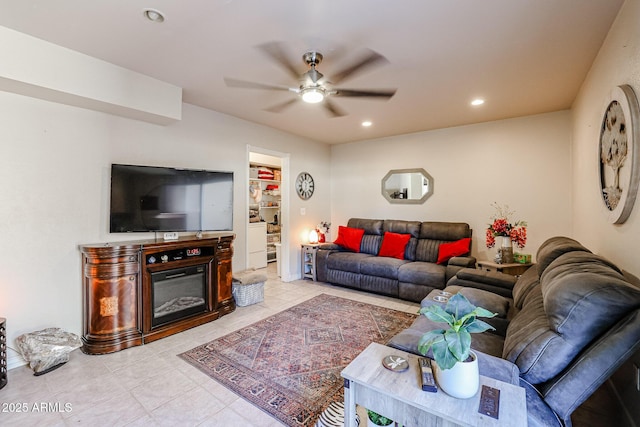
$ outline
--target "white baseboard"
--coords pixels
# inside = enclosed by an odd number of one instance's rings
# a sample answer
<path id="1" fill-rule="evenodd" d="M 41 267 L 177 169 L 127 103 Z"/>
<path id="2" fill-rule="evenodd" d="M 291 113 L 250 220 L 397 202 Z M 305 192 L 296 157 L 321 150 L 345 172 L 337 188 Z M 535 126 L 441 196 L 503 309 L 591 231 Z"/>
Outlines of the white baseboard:
<path id="1" fill-rule="evenodd" d="M 296 280 L 298 280 L 302 277 L 300 276 L 296 276 L 289 274 L 285 274 L 287 275 L 281 275 L 280 279 L 284 282 L 290 282 Z"/>
<path id="2" fill-rule="evenodd" d="M 7 369 L 10 370 L 27 364 L 26 360 L 24 360 L 20 354 L 10 349 L 9 350 L 7 357 Z"/>

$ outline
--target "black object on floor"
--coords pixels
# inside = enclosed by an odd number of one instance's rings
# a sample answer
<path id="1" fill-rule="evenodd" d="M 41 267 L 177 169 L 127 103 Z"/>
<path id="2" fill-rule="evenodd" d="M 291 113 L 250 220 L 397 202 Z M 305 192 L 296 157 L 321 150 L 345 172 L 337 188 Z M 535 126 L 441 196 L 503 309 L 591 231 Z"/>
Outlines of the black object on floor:
<path id="1" fill-rule="evenodd" d="M 66 361 L 61 363 L 60 363 L 44 370 L 39 372 L 34 372 L 34 376 L 40 376 L 50 372 L 62 366 L 67 363 Z"/>

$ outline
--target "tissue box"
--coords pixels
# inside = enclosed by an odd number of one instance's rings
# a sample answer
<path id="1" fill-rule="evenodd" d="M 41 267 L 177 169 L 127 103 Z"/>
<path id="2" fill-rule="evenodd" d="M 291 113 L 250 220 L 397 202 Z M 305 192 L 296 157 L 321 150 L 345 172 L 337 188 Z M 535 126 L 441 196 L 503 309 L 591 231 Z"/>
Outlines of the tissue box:
<path id="1" fill-rule="evenodd" d="M 530 254 L 526 254 L 514 253 L 514 262 L 524 264 L 531 263 L 531 256 Z"/>

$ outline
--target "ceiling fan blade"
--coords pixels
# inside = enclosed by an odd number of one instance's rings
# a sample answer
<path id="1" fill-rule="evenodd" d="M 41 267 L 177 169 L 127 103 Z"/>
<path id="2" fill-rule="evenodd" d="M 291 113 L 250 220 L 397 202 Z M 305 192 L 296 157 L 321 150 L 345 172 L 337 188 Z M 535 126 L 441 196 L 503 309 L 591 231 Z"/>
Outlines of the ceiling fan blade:
<path id="1" fill-rule="evenodd" d="M 337 88 L 332 91 L 331 96 L 352 97 L 361 97 L 384 98 L 391 98 L 395 94 L 397 89 L 366 90 L 344 89 L 339 89 Z"/>
<path id="2" fill-rule="evenodd" d="M 364 56 L 352 65 L 332 75 L 331 80 L 334 84 L 336 84 L 347 78 L 351 77 L 373 66 L 381 65 L 390 62 L 385 57 L 373 51 L 369 51 L 367 55 Z"/>
<path id="3" fill-rule="evenodd" d="M 322 103 L 322 104 L 327 111 L 334 117 L 338 117 L 345 116 L 346 114 L 343 110 L 339 108 L 332 102 L 328 99 L 326 97 Z"/>
<path id="4" fill-rule="evenodd" d="M 224 79 L 227 86 L 230 87 L 246 88 L 255 89 L 278 90 L 290 91 L 297 92 L 297 90 L 283 85 L 266 84 L 247 81 L 230 78 L 225 77 Z"/>
<path id="5" fill-rule="evenodd" d="M 291 62 L 289 58 L 286 54 L 284 49 L 282 43 L 276 42 L 270 42 L 257 46 L 257 47 L 269 56 L 295 79 L 299 79 L 301 74 L 297 69 L 295 65 Z"/>
<path id="6" fill-rule="evenodd" d="M 289 100 L 275 105 L 265 109 L 265 111 L 273 112 L 275 113 L 279 113 L 293 104 L 298 101 L 298 98 L 293 98 Z"/>

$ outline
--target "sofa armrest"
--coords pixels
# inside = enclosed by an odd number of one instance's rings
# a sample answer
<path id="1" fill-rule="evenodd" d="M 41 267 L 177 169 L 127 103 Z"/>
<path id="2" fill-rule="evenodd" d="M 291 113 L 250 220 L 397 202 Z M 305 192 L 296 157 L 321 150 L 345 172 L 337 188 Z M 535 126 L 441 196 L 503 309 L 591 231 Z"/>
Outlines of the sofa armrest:
<path id="1" fill-rule="evenodd" d="M 489 291 L 505 297 L 511 298 L 513 288 L 517 280 L 516 277 L 506 274 L 492 271 L 488 271 L 470 268 L 465 268 L 459 270 L 454 277 L 448 281 L 447 286 L 456 285 L 454 286 L 472 287 Z"/>
<path id="2" fill-rule="evenodd" d="M 327 282 L 327 260 L 330 254 L 337 252 L 342 252 L 347 250 L 341 246 L 331 242 L 327 243 L 323 243 L 318 245 L 318 249 L 316 253 L 316 276 L 317 280 L 323 282 Z"/>
<path id="3" fill-rule="evenodd" d="M 328 243 L 324 243 L 320 244 L 318 249 L 323 250 L 340 250 L 342 247 L 334 243 L 330 242 Z"/>
<path id="4" fill-rule="evenodd" d="M 467 256 L 463 257 L 461 255 L 457 257 L 453 257 L 449 259 L 446 266 L 445 277 L 445 283 L 449 281 L 453 277 L 463 268 L 475 268 L 476 264 L 476 258 L 471 256 Z"/>
<path id="5" fill-rule="evenodd" d="M 447 265 L 450 266 L 458 266 L 464 268 L 475 268 L 476 264 L 476 258 L 471 256 L 456 256 L 458 257 L 453 257 L 448 260 Z"/>

